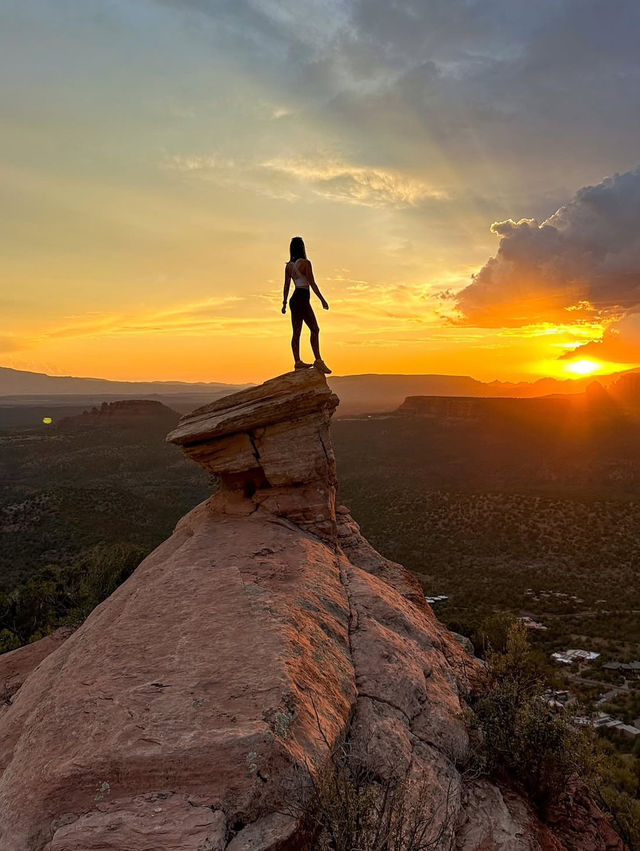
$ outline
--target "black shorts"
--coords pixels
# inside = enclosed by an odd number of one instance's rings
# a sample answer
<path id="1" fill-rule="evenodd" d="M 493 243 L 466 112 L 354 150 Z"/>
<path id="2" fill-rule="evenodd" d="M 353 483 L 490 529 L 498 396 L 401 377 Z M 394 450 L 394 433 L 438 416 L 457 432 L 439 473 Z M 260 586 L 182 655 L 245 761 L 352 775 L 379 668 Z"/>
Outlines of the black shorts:
<path id="1" fill-rule="evenodd" d="M 310 301 L 310 289 L 302 287 L 297 287 L 294 292 L 289 301 L 292 324 L 300 326 L 304 322 L 313 331 L 318 330 L 318 324 L 312 307 Z"/>

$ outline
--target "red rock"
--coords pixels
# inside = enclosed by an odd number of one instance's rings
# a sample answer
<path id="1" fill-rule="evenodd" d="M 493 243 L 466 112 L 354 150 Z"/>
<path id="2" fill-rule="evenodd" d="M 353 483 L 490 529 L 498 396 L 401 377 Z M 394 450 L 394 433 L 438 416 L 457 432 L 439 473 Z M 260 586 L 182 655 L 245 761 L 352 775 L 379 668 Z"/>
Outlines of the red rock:
<path id="1" fill-rule="evenodd" d="M 297 820 L 283 813 L 272 813 L 258 820 L 240 831 L 227 846 L 228 851 L 263 851 L 266 847 L 273 851 L 302 851 L 300 841 L 296 838 L 298 831 Z"/>
<path id="2" fill-rule="evenodd" d="M 72 628 L 63 627 L 37 641 L 14 650 L 0 655 L 0 692 L 3 699 L 8 702 L 13 694 L 18 690 L 29 674 L 52 652 L 58 648 L 60 644 L 68 638 L 73 632 Z"/>
<path id="3" fill-rule="evenodd" d="M 57 851 L 55 825 L 62 816 L 88 819 L 95 834 L 105 823 L 96 816 L 98 794 L 104 783 L 122 811 L 142 795 L 170 792 L 189 796 L 198 805 L 224 810 L 230 823 L 255 821 L 272 800 L 291 767 L 306 759 L 312 764 L 327 759 L 325 737 L 333 744 L 346 727 L 356 693 L 347 641 L 348 604 L 335 561 L 324 544 L 265 511 L 240 519 L 214 514 L 205 503 L 182 519 L 173 536 L 146 559 L 134 573 L 56 652 L 48 656 L 20 688 L 0 724 L 0 847 L 37 850 L 50 839 Z M 120 828 L 126 849 L 126 821 Z"/>
<path id="4" fill-rule="evenodd" d="M 456 833 L 455 851 L 565 851 L 564 846 L 542 825 L 522 798 L 504 791 L 485 780 L 478 780 L 465 786 L 462 806 Z"/>
<path id="5" fill-rule="evenodd" d="M 71 636 L 31 671 L 0 718 L 0 848 L 12 851 L 216 851 L 303 851 L 310 840 L 294 812 L 283 811 L 283 800 L 327 765 L 332 752 L 348 737 L 350 750 L 376 777 L 407 777 L 411 789 L 427 788 L 432 840 L 441 851 L 520 848 L 538 851 L 577 849 L 535 819 L 526 801 L 485 781 L 469 787 L 461 773 L 469 743 L 463 712 L 478 666 L 433 614 L 415 580 L 404 568 L 383 558 L 365 540 L 345 508 L 335 509 L 336 474 L 327 424 L 337 401 L 322 375 L 312 370 L 293 373 L 206 406 L 183 420 L 169 438 L 221 479 L 220 491 L 180 520 L 173 535 L 142 562 L 132 576 Z M 588 828 L 600 818 L 595 811 L 586 816 Z"/>
<path id="6" fill-rule="evenodd" d="M 124 851 L 210 851 L 224 851 L 226 844 L 226 820 L 222 811 L 213 811 L 208 807 L 192 805 L 184 795 L 148 795 L 129 801 L 113 801 L 82 816 L 68 825 L 63 825 L 56 830 L 54 839 L 43 847 L 43 851 Z"/>
<path id="7" fill-rule="evenodd" d="M 335 540 L 335 512 L 336 478 L 335 459 L 329 432 L 329 420 L 339 400 L 329 388 L 323 375 L 314 369 L 291 372 L 262 384 L 215 401 L 183 417 L 166 439 L 181 446 L 188 456 L 219 477 L 221 486 L 217 498 L 217 510 L 225 511 L 225 502 L 233 501 L 238 492 L 277 515 L 288 517 L 300 527 L 328 540 Z"/>

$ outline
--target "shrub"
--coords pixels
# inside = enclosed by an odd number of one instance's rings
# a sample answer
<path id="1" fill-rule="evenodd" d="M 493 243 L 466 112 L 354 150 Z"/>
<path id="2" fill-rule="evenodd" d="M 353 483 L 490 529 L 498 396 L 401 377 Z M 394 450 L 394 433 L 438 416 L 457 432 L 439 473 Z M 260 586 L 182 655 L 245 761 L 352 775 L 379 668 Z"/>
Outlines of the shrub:
<path id="1" fill-rule="evenodd" d="M 299 819 L 306 828 L 311 847 L 316 851 L 436 851 L 443 847 L 443 841 L 451 827 L 450 788 L 441 792 L 436 805 L 434 801 L 433 777 L 422 777 L 405 766 L 381 765 L 372 768 L 368 756 L 353 746 L 351 739 L 332 749 L 322 727 L 314 704 L 316 719 L 321 735 L 331 754 L 325 766 L 318 771 L 305 764 L 300 766 L 292 781 L 281 787 L 282 811 Z"/>
<path id="2" fill-rule="evenodd" d="M 515 616 L 508 612 L 500 612 L 489 617 L 482 621 L 480 626 L 472 639 L 475 648 L 484 656 L 490 653 L 502 653 L 506 652 L 508 639 L 510 631 L 516 620 Z"/>
<path id="3" fill-rule="evenodd" d="M 550 800 L 558 795 L 572 775 L 586 773 L 591 760 L 591 737 L 588 731 L 575 728 L 562 713 L 558 713 L 545 702 L 542 696 L 545 684 L 544 668 L 529 644 L 526 627 L 517 621 L 509 627 L 503 652 L 488 653 L 485 689 L 474 705 L 476 721 L 481 732 L 487 773 L 498 776 L 508 774 L 519 782 L 542 810 Z"/>
<path id="4" fill-rule="evenodd" d="M 16 649 L 20 646 L 20 641 L 14 633 L 7 629 L 5 628 L 0 630 L 0 653 L 7 652 Z"/>
<path id="5" fill-rule="evenodd" d="M 436 851 L 440 849 L 450 821 L 448 801 L 439 813 L 434 813 L 431 784 L 424 780 L 399 777 L 391 773 L 385 777 L 375 774 L 352 760 L 346 751 L 338 758 L 333 758 L 325 770 L 314 776 L 309 769 L 306 782 L 299 784 L 297 793 L 288 794 L 283 811 L 302 820 L 311 838 L 313 851 L 426 851 Z"/>
<path id="6" fill-rule="evenodd" d="M 529 644 L 525 626 L 517 622 L 510 627 L 503 653 L 490 653 L 487 658 L 486 682 L 483 694 L 475 700 L 473 721 L 481 733 L 481 753 L 475 755 L 476 764 L 498 779 L 508 777 L 515 779 L 527 792 L 543 813 L 552 802 L 557 802 L 570 781 L 584 784 L 603 810 L 609 814 L 617 831 L 631 849 L 640 849 L 640 762 L 625 760 L 611 743 L 599 737 L 590 728 L 578 728 L 561 712 L 554 711 L 542 698 L 545 682 L 544 666 Z"/>
<path id="7" fill-rule="evenodd" d="M 317 839 L 314 848 L 320 851 L 433 851 L 440 848 L 447 824 L 447 818 L 439 822 L 430 805 L 432 792 L 426 781 L 402 779 L 390 775 L 384 778 L 376 777 L 367 769 L 352 765 L 348 759 L 334 764 L 317 780 L 306 816 L 316 830 Z"/>

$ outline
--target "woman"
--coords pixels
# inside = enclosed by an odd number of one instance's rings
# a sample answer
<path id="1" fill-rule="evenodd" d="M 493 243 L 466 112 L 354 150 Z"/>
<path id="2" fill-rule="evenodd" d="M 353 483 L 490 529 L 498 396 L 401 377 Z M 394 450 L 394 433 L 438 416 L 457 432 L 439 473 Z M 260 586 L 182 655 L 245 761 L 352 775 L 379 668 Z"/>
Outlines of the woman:
<path id="1" fill-rule="evenodd" d="M 286 314 L 287 299 L 292 278 L 294 283 L 294 292 L 289 302 L 293 332 L 291 344 L 296 370 L 313 366 L 325 374 L 332 373 L 321 357 L 319 345 L 319 327 L 310 300 L 310 289 L 312 289 L 320 299 L 323 309 L 328 310 L 329 305 L 322 295 L 314 279 L 311 263 L 307 258 L 304 243 L 301 237 L 294 237 L 290 243 L 290 260 L 286 265 L 282 309 L 282 313 Z M 310 341 L 315 359 L 313 364 L 306 363 L 300 359 L 300 338 L 303 321 L 310 328 Z"/>

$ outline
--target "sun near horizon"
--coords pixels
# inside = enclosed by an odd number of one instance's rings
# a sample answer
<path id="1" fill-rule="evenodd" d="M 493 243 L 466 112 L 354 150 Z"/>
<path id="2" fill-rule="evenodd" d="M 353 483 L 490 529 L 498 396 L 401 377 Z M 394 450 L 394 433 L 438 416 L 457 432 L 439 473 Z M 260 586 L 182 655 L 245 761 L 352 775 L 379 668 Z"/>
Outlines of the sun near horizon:
<path id="1" fill-rule="evenodd" d="M 561 381 L 578 380 L 592 375 L 595 379 L 617 374 L 633 368 L 626 364 L 608 364 L 586 359 L 575 360 L 562 362 L 557 367 L 552 361 L 548 371 L 519 378 L 508 379 L 500 378 L 479 378 L 471 372 L 445 373 L 427 373 L 400 371 L 374 373 L 381 375 L 419 375 L 423 374 L 462 375 L 484 382 L 496 381 L 532 383 L 543 378 L 551 378 Z M 276 373 L 269 374 L 256 370 L 256 378 L 241 378 L 197 377 L 185 378 L 180 376 L 169 378 L 163 375 L 153 374 L 149 376 L 135 377 L 117 375 L 106 375 L 81 371 L 73 373 L 68 373 L 44 372 L 54 377 L 66 377 L 103 380 L 141 382 L 216 383 L 242 384 L 249 383 L 258 383 L 271 377 Z M 336 377 L 344 375 L 372 374 L 363 372 L 343 373 L 335 373 Z M 43 373 L 43 370 L 23 370 L 27 372 Z"/>
<path id="2" fill-rule="evenodd" d="M 584 359 L 580 359 L 567 364 L 566 369 L 568 371 L 581 376 L 604 373 L 605 365 L 593 360 Z"/>
<path id="3" fill-rule="evenodd" d="M 24 321 L 23 336 L 12 335 L 10 350 L 0 357 L 1 366 L 56 375 L 89 376 L 124 381 L 215 381 L 237 383 L 260 381 L 293 368 L 289 350 L 290 327 L 288 317 L 279 316 L 274 309 L 282 290 L 274 280 L 271 291 L 255 298 L 262 312 L 244 316 L 240 297 L 234 312 L 232 299 L 217 308 L 208 303 L 138 314 L 132 319 L 96 314 L 89 320 L 78 314 L 66 318 L 64 327 L 38 326 L 33 318 Z M 586 343 L 600 338 L 604 329 L 565 326 L 516 329 L 465 328 L 421 315 L 418 307 L 412 314 L 396 316 L 390 306 L 379 309 L 370 297 L 367 301 L 363 284 L 357 288 L 358 296 L 340 293 L 340 286 L 318 279 L 330 304 L 329 314 L 320 315 L 322 348 L 335 374 L 434 374 L 467 375 L 482 381 L 533 381 L 545 377 L 567 379 L 609 374 L 632 368 L 638 363 L 603 360 L 570 355 L 578 340 Z M 303 357 L 308 345 L 308 334 L 303 333 Z M 375 297 L 390 302 L 386 294 L 376 293 Z M 365 300 L 360 310 L 356 303 L 358 297 Z"/>
<path id="4" fill-rule="evenodd" d="M 411 4 L 398 3 L 377 18 L 350 0 L 335 0 L 330 16 L 317 2 L 304 3 L 304 28 L 288 6 L 241 4 L 220 8 L 208 2 L 104 4 L 98 12 L 75 0 L 54 9 L 44 0 L 30 0 L 0 9 L 0 97 L 3 203 L 0 365 L 55 375 L 92 375 L 109 379 L 255 382 L 291 368 L 289 317 L 279 313 L 290 237 L 301 234 L 330 311 L 318 311 L 323 355 L 335 373 L 465 374 L 484 381 L 527 381 L 604 374 L 640 366 L 637 228 L 640 192 L 636 129 L 627 104 L 637 95 L 625 51 L 612 52 L 596 81 L 571 71 L 581 57 L 549 49 L 543 33 L 573 34 L 575 22 L 551 7 L 538 10 L 539 27 L 526 14 L 479 21 L 471 53 L 452 8 L 437 25 Z M 303 332 L 303 359 L 311 354 Z M 570 92 L 572 119 L 564 117 Z"/>

